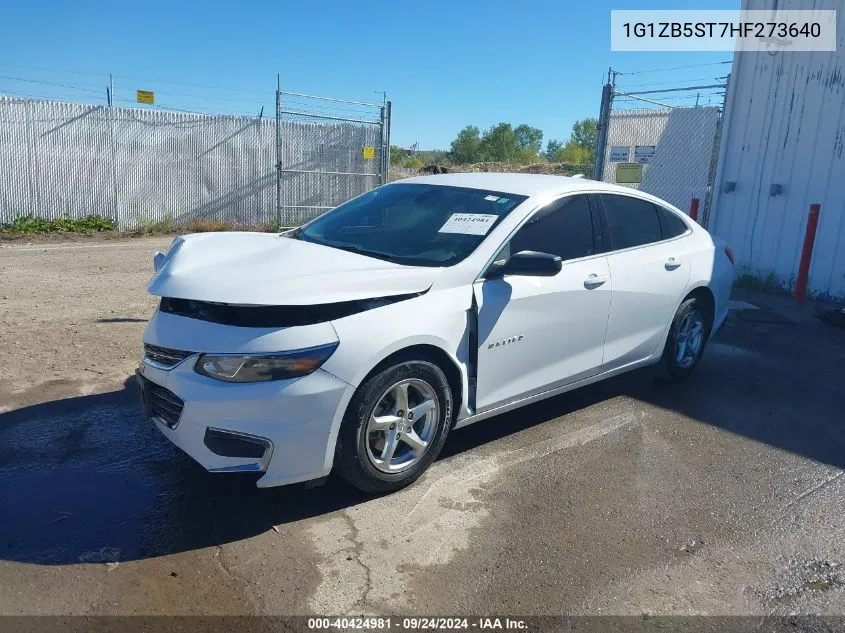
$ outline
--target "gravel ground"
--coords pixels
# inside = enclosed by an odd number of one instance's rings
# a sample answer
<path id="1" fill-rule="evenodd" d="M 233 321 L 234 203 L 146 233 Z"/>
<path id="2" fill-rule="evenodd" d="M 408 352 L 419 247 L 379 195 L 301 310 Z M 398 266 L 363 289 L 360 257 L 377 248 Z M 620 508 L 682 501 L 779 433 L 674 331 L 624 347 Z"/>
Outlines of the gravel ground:
<path id="1" fill-rule="evenodd" d="M 152 272 L 152 254 L 168 247 L 172 237 L 117 241 L 92 239 L 74 243 L 41 240 L 32 242 L 0 242 L 0 397 L 0 407 L 12 408 L 51 399 L 99 392 L 121 383 L 137 364 L 140 353 L 140 339 L 144 326 L 157 302 L 143 290 Z"/>
<path id="2" fill-rule="evenodd" d="M 682 385 L 657 385 L 647 370 L 633 373 L 454 432 L 444 454 L 415 486 L 390 496 L 367 500 L 335 480 L 323 487 L 256 490 L 250 477 L 210 475 L 170 445 L 142 417 L 131 377 L 138 358 L 143 325 L 156 303 L 144 292 L 153 253 L 170 242 L 167 238 L 94 243 L 0 244 L 0 486 L 0 614 L 510 614 L 595 614 L 752 615 L 802 613 L 845 615 L 845 431 L 843 427 L 845 334 L 772 297 L 744 297 L 764 309 L 736 311 L 710 346 L 694 378 Z"/>

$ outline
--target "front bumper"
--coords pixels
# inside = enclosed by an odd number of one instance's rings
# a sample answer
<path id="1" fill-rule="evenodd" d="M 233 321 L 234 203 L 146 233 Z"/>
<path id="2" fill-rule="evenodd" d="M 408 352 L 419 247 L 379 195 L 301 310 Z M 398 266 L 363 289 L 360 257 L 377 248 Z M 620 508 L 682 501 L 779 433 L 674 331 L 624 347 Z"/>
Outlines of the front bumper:
<path id="1" fill-rule="evenodd" d="M 146 411 L 158 429 L 172 442 L 210 472 L 264 472 L 257 484 L 261 488 L 321 478 L 331 471 L 334 441 L 343 413 L 355 389 L 322 369 L 301 378 L 259 383 L 225 383 L 196 373 L 193 368 L 198 355 L 192 355 L 171 369 L 163 369 L 143 360 L 137 374 Z"/>

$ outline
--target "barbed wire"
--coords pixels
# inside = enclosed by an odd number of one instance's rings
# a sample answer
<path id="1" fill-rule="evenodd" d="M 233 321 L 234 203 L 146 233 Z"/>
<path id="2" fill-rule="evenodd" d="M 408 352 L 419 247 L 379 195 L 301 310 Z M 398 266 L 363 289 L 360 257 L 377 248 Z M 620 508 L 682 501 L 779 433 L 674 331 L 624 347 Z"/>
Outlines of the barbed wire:
<path id="1" fill-rule="evenodd" d="M 112 103 L 124 106 L 200 114 L 232 114 L 242 116 L 275 117 L 275 80 L 264 90 L 234 87 L 179 80 L 161 79 L 132 75 L 100 73 L 74 69 L 61 69 L 15 64 L 0 63 L 0 69 L 27 70 L 26 76 L 20 72 L 0 74 L 0 93 L 14 97 L 85 103 L 99 105 L 108 104 L 110 90 Z M 357 106 L 353 104 L 334 104 L 308 99 L 285 97 L 282 102 L 286 107 L 330 116 L 372 118 L 374 108 Z M 155 93 L 155 104 L 138 103 L 136 89 L 145 89 Z M 89 81 L 88 77 L 101 77 L 102 83 Z M 130 82 L 135 85 L 131 88 L 125 85 Z"/>
<path id="2" fill-rule="evenodd" d="M 68 88 L 87 92 L 97 94 L 103 94 L 102 90 L 98 90 L 94 89 L 88 85 L 77 85 L 33 79 L 4 75 L 0 75 L 0 79 L 8 81 L 19 82 L 31 84 L 46 85 L 50 86 Z"/>

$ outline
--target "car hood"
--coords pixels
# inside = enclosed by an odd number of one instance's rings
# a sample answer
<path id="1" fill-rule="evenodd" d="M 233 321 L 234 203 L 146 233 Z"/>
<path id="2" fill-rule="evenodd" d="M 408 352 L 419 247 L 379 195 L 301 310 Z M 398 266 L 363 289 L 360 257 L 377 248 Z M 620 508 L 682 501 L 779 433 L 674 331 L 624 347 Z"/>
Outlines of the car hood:
<path id="1" fill-rule="evenodd" d="M 146 288 L 152 295 L 242 305 L 314 305 L 422 292 L 431 287 L 437 268 L 405 266 L 329 247 L 267 233 L 228 232 L 195 234 L 176 238 L 159 270 Z"/>

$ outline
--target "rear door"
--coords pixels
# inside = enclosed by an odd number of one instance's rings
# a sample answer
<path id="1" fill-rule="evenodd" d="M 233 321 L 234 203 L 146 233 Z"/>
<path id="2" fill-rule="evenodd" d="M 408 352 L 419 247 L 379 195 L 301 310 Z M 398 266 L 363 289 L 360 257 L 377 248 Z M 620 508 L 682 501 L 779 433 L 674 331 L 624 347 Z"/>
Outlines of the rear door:
<path id="1" fill-rule="evenodd" d="M 479 279 L 473 287 L 478 308 L 478 343 L 476 404 L 478 412 L 598 373 L 601 367 L 606 325 L 611 296 L 611 282 L 606 258 L 602 255 L 600 221 L 593 211 L 588 195 L 576 195 L 557 200 L 537 211 L 512 237 L 495 259 L 504 260 L 512 253 L 526 250 L 557 254 L 563 259 L 562 270 L 552 277 L 508 275 L 503 278 Z"/>
<path id="2" fill-rule="evenodd" d="M 689 280 L 691 265 L 681 237 L 690 230 L 684 222 L 673 213 L 646 200 L 622 194 L 598 194 L 594 197 L 600 202 L 606 239 L 610 242 L 607 257 L 613 288 L 604 353 L 604 369 L 609 370 L 644 359 L 653 354 L 661 343 L 663 336 L 681 301 Z"/>

